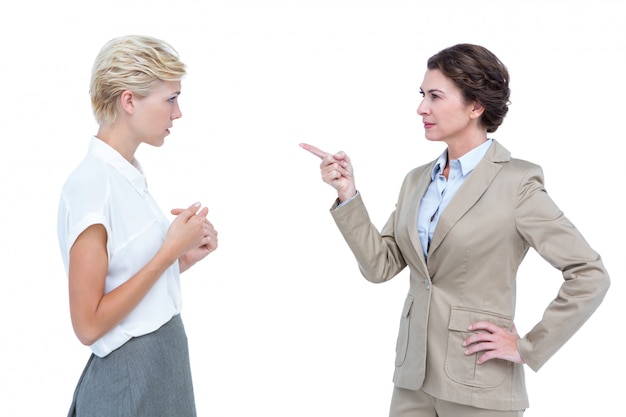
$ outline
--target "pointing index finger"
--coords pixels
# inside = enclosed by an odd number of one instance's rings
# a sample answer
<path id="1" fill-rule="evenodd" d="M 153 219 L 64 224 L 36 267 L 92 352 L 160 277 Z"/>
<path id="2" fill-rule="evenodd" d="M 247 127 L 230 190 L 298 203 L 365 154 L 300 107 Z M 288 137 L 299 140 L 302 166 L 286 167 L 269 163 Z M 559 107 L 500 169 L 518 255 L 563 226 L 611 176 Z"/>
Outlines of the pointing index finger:
<path id="1" fill-rule="evenodd" d="M 308 151 L 321 159 L 323 159 L 327 156 L 329 154 L 321 150 L 314 146 L 304 143 L 300 143 L 300 147 Z"/>

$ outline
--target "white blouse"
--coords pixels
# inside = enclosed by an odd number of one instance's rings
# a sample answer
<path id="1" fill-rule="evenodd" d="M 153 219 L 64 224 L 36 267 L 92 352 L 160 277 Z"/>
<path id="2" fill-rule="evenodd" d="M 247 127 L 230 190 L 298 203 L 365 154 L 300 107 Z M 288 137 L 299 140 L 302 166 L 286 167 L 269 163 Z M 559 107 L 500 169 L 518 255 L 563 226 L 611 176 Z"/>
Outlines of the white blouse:
<path id="1" fill-rule="evenodd" d="M 98 138 L 92 137 L 86 157 L 70 175 L 63 186 L 58 211 L 58 238 L 66 273 L 69 271 L 69 252 L 77 237 L 88 227 L 95 224 L 103 224 L 107 233 L 108 269 L 105 284 L 105 293 L 110 292 L 133 276 L 156 254 L 164 240 L 170 223 L 148 192 L 146 182 L 139 164 L 136 160 L 131 164 L 115 150 Z M 159 279 L 136 308 L 114 328 L 89 347 L 98 357 L 104 357 L 133 337 L 140 336 L 156 330 L 180 311 L 182 306 L 179 265 L 176 261 Z"/>

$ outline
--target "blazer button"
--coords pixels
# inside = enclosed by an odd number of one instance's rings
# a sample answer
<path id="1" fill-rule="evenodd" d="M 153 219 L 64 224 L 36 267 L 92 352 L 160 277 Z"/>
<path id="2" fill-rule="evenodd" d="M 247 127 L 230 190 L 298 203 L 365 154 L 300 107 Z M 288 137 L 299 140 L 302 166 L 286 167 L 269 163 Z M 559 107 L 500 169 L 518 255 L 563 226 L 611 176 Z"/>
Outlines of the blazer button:
<path id="1" fill-rule="evenodd" d="M 424 284 L 425 282 L 425 288 L 428 290 L 430 290 L 431 284 L 429 279 L 425 279 Z"/>

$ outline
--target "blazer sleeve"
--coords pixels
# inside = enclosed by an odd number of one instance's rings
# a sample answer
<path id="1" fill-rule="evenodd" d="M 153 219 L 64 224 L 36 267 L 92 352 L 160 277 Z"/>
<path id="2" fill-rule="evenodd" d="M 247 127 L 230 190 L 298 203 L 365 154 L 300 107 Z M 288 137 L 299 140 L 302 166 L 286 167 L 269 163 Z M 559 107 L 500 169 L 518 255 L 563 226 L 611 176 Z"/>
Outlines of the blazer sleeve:
<path id="1" fill-rule="evenodd" d="M 335 201 L 331 209 L 331 213 L 341 233 L 356 259 L 362 274 L 368 281 L 375 283 L 385 282 L 395 276 L 406 267 L 406 263 L 396 242 L 394 235 L 395 213 L 392 213 L 381 232 L 373 225 L 359 192 L 351 201 L 338 208 L 339 200 Z"/>
<path id="2" fill-rule="evenodd" d="M 515 216 L 517 230 L 526 242 L 554 267 L 561 271 L 564 280 L 555 299 L 547 307 L 540 322 L 535 325 L 517 344 L 521 356 L 533 370 L 538 371 L 555 352 L 561 348 L 585 322 L 601 303 L 610 285 L 609 276 L 598 253 L 591 248 L 582 235 L 550 198 L 544 187 L 542 168 L 533 165 L 528 171 L 520 185 Z"/>

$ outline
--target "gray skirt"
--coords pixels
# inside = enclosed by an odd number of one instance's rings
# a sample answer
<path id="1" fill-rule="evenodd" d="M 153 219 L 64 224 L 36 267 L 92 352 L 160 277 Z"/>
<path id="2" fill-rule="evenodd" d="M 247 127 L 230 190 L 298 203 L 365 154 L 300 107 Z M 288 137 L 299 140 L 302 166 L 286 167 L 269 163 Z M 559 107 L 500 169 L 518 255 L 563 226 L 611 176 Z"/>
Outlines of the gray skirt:
<path id="1" fill-rule="evenodd" d="M 153 333 L 131 339 L 119 348 L 103 358 L 91 355 L 77 385 L 68 417 L 156 417 L 195 417 L 196 413 L 189 358 L 187 339 L 180 315 L 177 315 Z"/>

